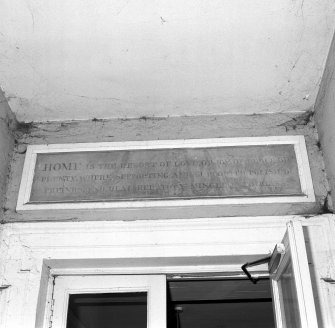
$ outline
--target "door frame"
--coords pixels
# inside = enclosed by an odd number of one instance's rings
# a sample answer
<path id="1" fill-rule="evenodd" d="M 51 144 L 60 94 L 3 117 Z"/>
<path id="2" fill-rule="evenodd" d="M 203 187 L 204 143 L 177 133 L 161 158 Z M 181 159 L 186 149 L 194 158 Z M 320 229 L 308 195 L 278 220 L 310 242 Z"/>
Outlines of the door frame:
<path id="1" fill-rule="evenodd" d="M 47 328 L 54 277 L 58 275 L 93 274 L 142 274 L 212 272 L 241 273 L 241 265 L 248 261 L 255 260 L 272 252 L 274 245 L 282 240 L 288 221 L 302 221 L 312 277 L 313 292 L 316 297 L 318 319 L 322 321 L 321 327 L 335 327 L 335 320 L 332 309 L 335 305 L 335 294 L 330 293 L 330 285 L 326 278 L 334 274 L 334 242 L 332 237 L 335 232 L 334 215 L 324 215 L 309 218 L 299 216 L 261 217 L 242 217 L 129 221 L 49 222 L 7 224 L 1 228 L 1 248 L 0 260 L 7 264 L 1 271 L 2 284 L 10 285 L 1 296 L 0 321 L 3 327 L 15 327 L 24 325 L 28 328 Z M 267 271 L 265 266 L 256 270 Z"/>

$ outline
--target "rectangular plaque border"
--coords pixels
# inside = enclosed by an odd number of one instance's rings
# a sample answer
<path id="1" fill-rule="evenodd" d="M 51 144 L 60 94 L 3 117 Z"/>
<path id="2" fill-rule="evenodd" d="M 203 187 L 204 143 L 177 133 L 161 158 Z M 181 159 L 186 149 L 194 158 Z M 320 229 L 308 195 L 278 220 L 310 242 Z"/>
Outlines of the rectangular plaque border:
<path id="1" fill-rule="evenodd" d="M 192 139 L 164 140 L 138 141 L 112 142 L 88 143 L 57 144 L 37 145 L 28 145 L 24 164 L 16 211 L 32 210 L 75 210 L 96 209 L 129 208 L 169 207 L 188 206 L 211 205 L 228 205 L 272 203 L 286 203 L 315 202 L 315 198 L 307 151 L 304 136 L 297 136 L 244 137 L 230 138 Z M 242 146 L 277 145 L 285 145 L 285 144 L 294 146 L 296 156 L 300 182 L 303 195 L 265 196 L 212 198 L 184 199 L 151 200 L 102 202 L 100 201 L 61 203 L 29 203 L 33 180 L 37 155 L 44 153 L 86 152 L 90 151 L 94 152 L 103 151 L 121 150 L 160 149 L 187 148 L 221 147 Z"/>

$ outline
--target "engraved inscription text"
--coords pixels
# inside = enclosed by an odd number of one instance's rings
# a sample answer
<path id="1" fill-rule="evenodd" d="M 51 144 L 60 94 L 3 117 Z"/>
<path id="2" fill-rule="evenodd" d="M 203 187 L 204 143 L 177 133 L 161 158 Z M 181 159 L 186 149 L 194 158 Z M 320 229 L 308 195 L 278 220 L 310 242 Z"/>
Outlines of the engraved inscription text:
<path id="1" fill-rule="evenodd" d="M 38 154 L 29 203 L 107 201 L 131 201 L 163 199 L 178 199 L 277 196 L 302 195 L 296 158 L 293 145 L 261 146 L 237 146 L 205 148 L 184 148 L 106 151 L 59 153 L 44 153 Z"/>

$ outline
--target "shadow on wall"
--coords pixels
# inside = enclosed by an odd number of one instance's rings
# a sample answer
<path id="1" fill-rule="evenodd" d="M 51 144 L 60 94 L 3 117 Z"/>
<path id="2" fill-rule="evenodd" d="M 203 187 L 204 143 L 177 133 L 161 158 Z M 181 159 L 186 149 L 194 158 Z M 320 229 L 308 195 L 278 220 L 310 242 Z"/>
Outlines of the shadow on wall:
<path id="1" fill-rule="evenodd" d="M 335 204 L 335 150 L 334 146 L 335 138 L 335 132 L 334 128 L 335 120 L 335 110 L 334 112 L 335 104 L 335 33 L 334 35 L 327 60 L 315 106 L 315 121 L 325 162 L 325 166 L 331 190 L 333 191 L 331 195 L 332 203 Z"/>
<path id="2" fill-rule="evenodd" d="M 3 92 L 0 87 L 0 223 L 3 219 L 3 214 L 5 210 L 3 205 L 4 203 L 5 195 L 8 179 L 9 165 L 12 154 L 14 148 L 15 140 L 13 131 L 16 129 L 17 122 L 15 116 L 11 110 L 5 97 Z"/>

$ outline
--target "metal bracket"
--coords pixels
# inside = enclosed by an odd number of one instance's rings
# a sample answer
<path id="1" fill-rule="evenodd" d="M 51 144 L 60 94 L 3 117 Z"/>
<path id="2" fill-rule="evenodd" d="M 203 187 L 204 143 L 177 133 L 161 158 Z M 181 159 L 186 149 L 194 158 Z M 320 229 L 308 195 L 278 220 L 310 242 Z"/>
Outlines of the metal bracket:
<path id="1" fill-rule="evenodd" d="M 269 263 L 271 259 L 271 256 L 269 256 L 252 262 L 248 262 L 243 265 L 241 267 L 243 271 L 247 276 L 252 283 L 255 284 L 259 281 L 259 278 L 257 276 L 256 278 L 251 275 L 247 268 L 249 267 L 256 266 L 263 264 Z"/>
<path id="2" fill-rule="evenodd" d="M 243 265 L 241 267 L 243 271 L 247 276 L 252 283 L 256 284 L 260 279 L 256 277 L 256 278 L 251 275 L 247 268 L 249 267 L 256 266 L 268 263 L 269 265 L 269 269 L 270 273 L 272 273 L 276 271 L 281 261 L 282 257 L 285 253 L 285 246 L 282 244 L 277 244 L 274 249 L 271 255 L 252 262 L 248 262 Z"/>

